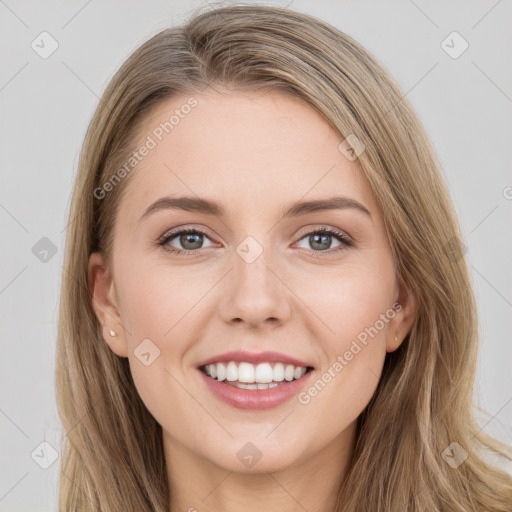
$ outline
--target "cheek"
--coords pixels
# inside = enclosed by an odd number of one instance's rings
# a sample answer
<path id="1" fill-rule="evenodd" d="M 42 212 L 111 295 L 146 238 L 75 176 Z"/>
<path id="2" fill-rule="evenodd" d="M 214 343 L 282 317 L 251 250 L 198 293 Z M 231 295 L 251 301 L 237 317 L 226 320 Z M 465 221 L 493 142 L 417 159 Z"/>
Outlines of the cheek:
<path id="1" fill-rule="evenodd" d="M 379 382 L 383 364 L 386 354 L 386 340 L 389 329 L 389 323 L 394 316 L 393 305 L 394 275 L 391 260 L 386 264 L 360 264 L 348 265 L 341 270 L 315 280 L 315 286 L 309 288 L 307 303 L 312 305 L 316 314 L 330 330 L 322 329 L 326 334 L 320 339 L 323 356 L 322 365 L 311 384 L 298 397 L 298 401 L 307 413 L 308 418 L 323 417 L 327 416 L 329 420 L 326 425 L 332 435 L 342 430 L 359 416 L 370 400 Z"/>
<path id="2" fill-rule="evenodd" d="M 175 338 L 177 332 L 190 324 L 190 320 L 194 315 L 194 307 L 205 293 L 205 285 L 192 271 L 159 264 L 139 264 L 125 269 L 119 280 L 120 284 L 120 294 L 123 298 L 122 307 L 122 315 L 129 333 L 130 345 L 134 348 L 144 339 L 149 338 L 162 350 L 167 349 L 171 345 L 178 350 Z"/>
<path id="3" fill-rule="evenodd" d="M 207 292 L 215 283 L 215 276 L 197 273 L 184 266 L 172 268 L 164 264 L 138 263 L 126 261 L 119 262 L 119 295 L 122 315 L 127 333 L 128 353 L 132 375 L 140 395 L 147 407 L 158 417 L 159 411 L 168 408 L 170 403 L 174 407 L 179 407 L 181 402 L 174 397 L 183 397 L 183 389 L 178 382 L 183 382 L 188 350 L 200 336 L 198 331 L 201 327 L 202 300 Z"/>
<path id="4" fill-rule="evenodd" d="M 328 346 L 326 350 L 330 353 L 348 350 L 351 340 L 358 338 L 363 342 L 367 332 L 368 339 L 382 341 L 388 330 L 389 312 L 393 303 L 394 282 L 395 278 L 392 263 L 376 262 L 370 264 L 359 261 L 328 272 L 317 272 L 314 277 L 304 275 L 297 282 L 297 294 L 325 327 L 321 330 L 326 333 L 324 340 Z M 377 333 L 371 328 L 377 324 Z M 372 335 L 368 334 L 367 328 L 371 330 Z"/>

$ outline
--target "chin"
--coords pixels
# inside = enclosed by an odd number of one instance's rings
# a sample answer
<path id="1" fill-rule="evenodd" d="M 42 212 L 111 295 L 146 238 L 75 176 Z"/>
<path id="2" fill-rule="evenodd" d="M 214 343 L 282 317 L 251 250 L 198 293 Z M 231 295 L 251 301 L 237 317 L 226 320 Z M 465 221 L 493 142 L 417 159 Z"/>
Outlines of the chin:
<path id="1" fill-rule="evenodd" d="M 243 474 L 262 474 L 282 471 L 299 463 L 299 454 L 296 443 L 290 443 L 290 446 L 285 446 L 281 443 L 269 442 L 263 439 L 258 441 L 257 439 L 247 440 L 235 439 L 230 442 L 230 444 L 224 447 L 217 445 L 219 448 L 212 453 L 205 454 L 205 457 L 209 459 L 212 463 L 225 470 Z"/>

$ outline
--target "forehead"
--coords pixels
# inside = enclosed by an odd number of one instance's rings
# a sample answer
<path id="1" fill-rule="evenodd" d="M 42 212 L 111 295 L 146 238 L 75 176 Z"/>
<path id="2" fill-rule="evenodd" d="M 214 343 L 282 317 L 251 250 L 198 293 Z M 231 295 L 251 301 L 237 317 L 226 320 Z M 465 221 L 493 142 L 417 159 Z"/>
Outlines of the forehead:
<path id="1" fill-rule="evenodd" d="M 373 210 L 376 206 L 364 174 L 356 162 L 348 160 L 338 148 L 343 139 L 314 108 L 298 98 L 277 91 L 263 92 L 221 92 L 211 91 L 205 94 L 181 94 L 161 102 L 145 117 L 138 127 L 136 149 L 145 145 L 150 148 L 137 165 L 123 200 L 131 205 L 130 210 L 141 212 L 148 203 L 164 195 L 197 195 L 224 203 L 229 210 L 230 205 L 243 207 L 256 213 L 264 207 L 295 201 L 305 196 L 310 199 L 341 193 L 349 195 Z"/>

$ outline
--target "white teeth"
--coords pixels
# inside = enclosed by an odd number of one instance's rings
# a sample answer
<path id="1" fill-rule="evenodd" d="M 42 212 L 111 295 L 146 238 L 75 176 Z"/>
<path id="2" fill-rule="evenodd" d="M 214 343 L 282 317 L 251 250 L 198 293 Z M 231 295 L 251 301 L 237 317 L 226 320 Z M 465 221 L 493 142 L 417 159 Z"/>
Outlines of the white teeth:
<path id="1" fill-rule="evenodd" d="M 284 378 L 288 381 L 292 381 L 294 377 L 294 366 L 292 365 L 287 365 L 284 371 Z"/>
<path id="2" fill-rule="evenodd" d="M 233 386 L 244 389 L 248 389 L 252 390 L 259 389 L 259 390 L 272 388 L 277 386 L 280 384 L 272 382 L 267 384 L 266 383 L 260 384 L 261 383 L 255 384 L 247 384 L 239 382 L 234 382 L 229 384 Z"/>
<path id="3" fill-rule="evenodd" d="M 300 367 L 296 367 L 294 370 L 294 377 L 295 379 L 299 379 L 302 375 L 302 372 Z"/>
<path id="4" fill-rule="evenodd" d="M 239 382 L 246 383 L 255 383 L 255 370 L 253 365 L 245 362 L 241 362 L 238 367 L 238 378 Z"/>
<path id="5" fill-rule="evenodd" d="M 261 363 L 256 367 L 255 376 L 255 381 L 259 383 L 268 383 L 272 382 L 273 378 L 273 372 L 272 368 L 269 363 Z"/>
<path id="6" fill-rule="evenodd" d="M 284 380 L 284 365 L 281 363 L 276 363 L 273 369 L 273 381 L 280 382 Z"/>
<path id="7" fill-rule="evenodd" d="M 273 368 L 271 363 L 266 362 L 256 365 L 246 362 L 237 363 L 232 361 L 227 364 L 223 363 L 217 363 L 205 365 L 204 370 L 207 375 L 219 381 L 227 380 L 244 389 L 265 389 L 276 386 L 280 383 L 285 380 L 289 382 L 300 378 L 307 372 L 306 367 L 296 367 L 290 364 L 286 365 L 280 362 L 275 363 Z"/>
<path id="8" fill-rule="evenodd" d="M 226 379 L 226 367 L 222 364 L 216 363 L 218 364 L 208 366 L 216 366 L 217 378 L 217 380 L 222 381 Z"/>
<path id="9" fill-rule="evenodd" d="M 226 369 L 226 380 L 230 381 L 234 381 L 238 380 L 238 368 L 235 362 L 229 362 Z"/>

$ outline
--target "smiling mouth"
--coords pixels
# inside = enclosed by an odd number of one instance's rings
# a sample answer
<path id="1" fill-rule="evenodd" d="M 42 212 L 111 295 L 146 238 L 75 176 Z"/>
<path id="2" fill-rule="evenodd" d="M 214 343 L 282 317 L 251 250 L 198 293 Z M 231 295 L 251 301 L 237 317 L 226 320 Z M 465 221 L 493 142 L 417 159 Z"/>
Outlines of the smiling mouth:
<path id="1" fill-rule="evenodd" d="M 247 362 L 239 362 L 231 361 L 228 363 L 216 363 L 204 365 L 198 368 L 200 371 L 212 379 L 237 388 L 252 390 L 265 390 L 285 385 L 301 378 L 307 373 L 313 370 L 313 367 L 295 366 L 291 364 L 278 362 L 274 363 L 266 362 L 255 365 Z"/>

